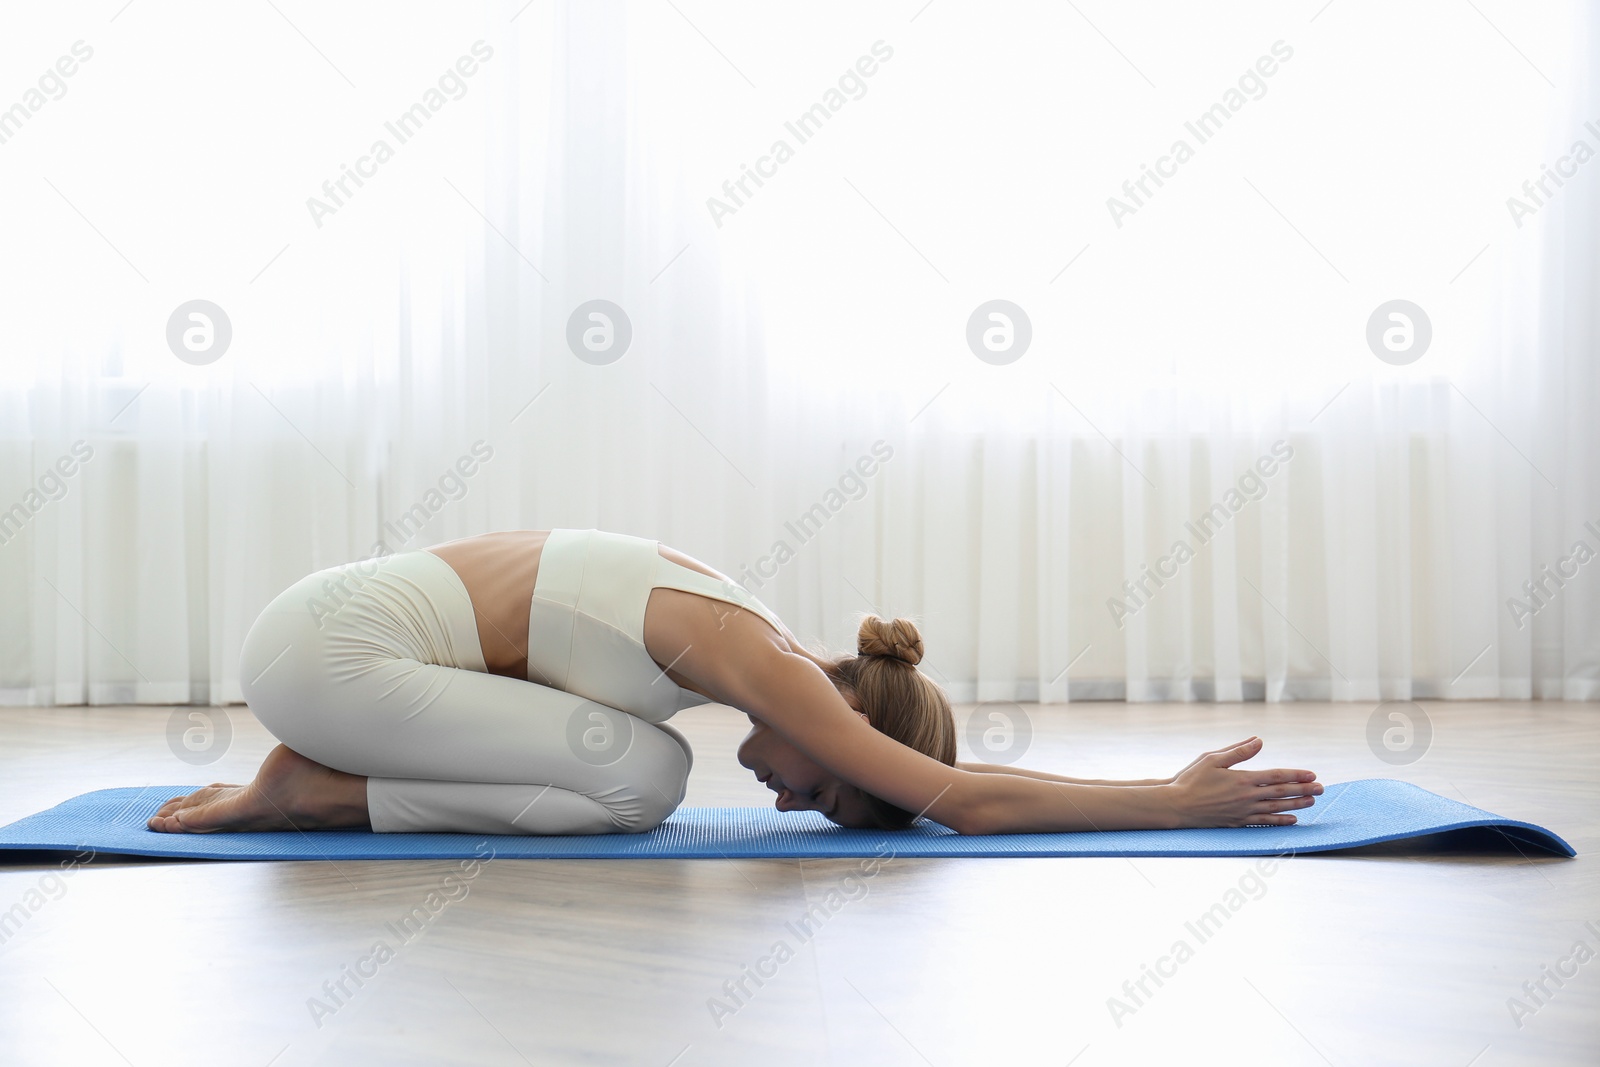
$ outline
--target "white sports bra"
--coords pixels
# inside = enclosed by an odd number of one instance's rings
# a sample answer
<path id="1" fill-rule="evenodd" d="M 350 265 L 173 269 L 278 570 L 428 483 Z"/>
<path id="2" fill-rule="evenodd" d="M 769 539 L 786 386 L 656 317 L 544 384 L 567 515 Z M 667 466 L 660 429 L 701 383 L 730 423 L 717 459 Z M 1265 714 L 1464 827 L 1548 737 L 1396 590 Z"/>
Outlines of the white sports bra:
<path id="1" fill-rule="evenodd" d="M 644 613 L 651 591 L 664 587 L 709 597 L 756 613 L 782 635 L 784 631 L 776 616 L 744 587 L 682 566 L 659 554 L 657 540 L 597 530 L 552 529 L 542 551 L 530 608 L 528 679 L 605 704 L 652 722 L 663 721 L 682 708 L 708 703 L 710 699 L 675 684 L 647 653 L 643 638 Z"/>

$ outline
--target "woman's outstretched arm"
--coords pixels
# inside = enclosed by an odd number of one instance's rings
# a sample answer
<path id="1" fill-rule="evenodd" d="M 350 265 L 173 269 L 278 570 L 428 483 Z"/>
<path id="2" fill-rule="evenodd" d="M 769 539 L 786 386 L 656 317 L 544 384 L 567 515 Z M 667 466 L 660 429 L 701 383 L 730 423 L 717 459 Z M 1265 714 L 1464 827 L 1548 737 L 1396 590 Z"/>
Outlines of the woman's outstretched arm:
<path id="1" fill-rule="evenodd" d="M 1322 789 L 1311 772 L 1300 770 L 1232 770 L 1230 766 L 1258 753 L 1259 739 L 1200 757 L 1169 783 L 1149 785 L 1102 785 L 1060 781 L 1007 773 L 984 773 L 946 765 L 897 742 L 872 728 L 850 708 L 816 664 L 770 645 L 726 660 L 717 680 L 726 702 L 759 718 L 840 778 L 914 813 L 924 815 L 963 834 L 1198 827 L 1295 822 L 1288 810 L 1309 806 Z"/>
<path id="2" fill-rule="evenodd" d="M 738 660 L 740 669 L 726 677 L 728 702 L 758 718 L 841 779 L 916 814 L 923 815 L 963 834 L 1170 827 L 1175 824 L 1169 796 L 1161 787 L 1118 787 L 1062 783 L 1009 774 L 980 773 L 944 764 L 880 733 L 852 710 L 816 664 L 787 652 Z"/>
<path id="3" fill-rule="evenodd" d="M 957 762 L 956 766 L 962 770 L 977 773 L 1003 773 L 1032 778 L 1040 780 L 1074 784 L 1108 786 L 1150 786 L 1171 784 L 1173 778 L 1134 780 L 1083 780 L 1015 766 L 980 763 Z"/>
<path id="4" fill-rule="evenodd" d="M 1238 744 L 1202 754 L 1171 779 L 1128 782 L 1079 780 L 982 764 L 959 764 L 963 769 L 1010 772 L 990 776 L 998 782 L 1028 782 L 1022 789 L 1004 783 L 987 798 L 987 815 L 973 816 L 980 833 L 1050 832 L 1055 830 L 1234 827 L 1254 824 L 1285 825 L 1298 821 L 1288 811 L 1313 805 L 1324 789 L 1312 771 L 1299 769 L 1232 769 L 1234 765 L 1260 753 L 1263 742 L 1256 736 Z M 1082 825 L 1060 826 L 1049 804 L 1041 812 L 1040 787 L 1057 789 L 1060 800 L 1072 805 Z"/>
<path id="5" fill-rule="evenodd" d="M 1202 754 L 1176 775 L 1167 778 L 1136 780 L 1085 780 L 1017 767 L 980 763 L 956 763 L 957 767 L 967 771 L 983 773 L 1006 773 L 1044 780 L 1074 784 L 1112 786 L 1142 786 L 1171 785 L 1181 776 L 1207 759 L 1230 751 L 1249 742 L 1252 738 L 1234 745 Z M 1297 772 L 1305 775 L 1311 772 Z"/>

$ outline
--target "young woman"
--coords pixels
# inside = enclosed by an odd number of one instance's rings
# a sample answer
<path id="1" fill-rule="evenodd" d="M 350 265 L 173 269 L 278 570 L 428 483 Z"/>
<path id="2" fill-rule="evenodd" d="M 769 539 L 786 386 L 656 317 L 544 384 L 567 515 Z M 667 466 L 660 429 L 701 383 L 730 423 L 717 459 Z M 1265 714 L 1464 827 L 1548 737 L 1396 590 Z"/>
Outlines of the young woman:
<path id="1" fill-rule="evenodd" d="M 248 632 L 241 655 L 241 681 L 249 706 L 280 743 L 248 785 L 214 785 L 168 801 L 147 824 L 163 833 L 371 826 L 377 832 L 430 831 L 511 834 L 580 834 L 653 830 L 681 803 L 693 757 L 687 741 L 665 721 L 683 707 L 714 701 L 746 713 L 753 727 L 738 749 L 738 761 L 777 794 L 777 810 L 816 810 L 845 827 L 905 828 L 921 815 L 966 834 L 1284 824 L 1323 791 L 1310 770 L 1231 770 L 1261 749 L 1258 737 L 1202 756 L 1173 778 L 1125 782 L 1087 781 L 1009 767 L 957 762 L 956 725 L 944 691 L 917 670 L 924 642 L 910 621 L 869 616 L 860 625 L 857 655 L 815 656 L 751 593 L 706 565 L 653 540 L 595 529 L 497 532 L 322 570 L 298 581 L 271 602 Z"/>

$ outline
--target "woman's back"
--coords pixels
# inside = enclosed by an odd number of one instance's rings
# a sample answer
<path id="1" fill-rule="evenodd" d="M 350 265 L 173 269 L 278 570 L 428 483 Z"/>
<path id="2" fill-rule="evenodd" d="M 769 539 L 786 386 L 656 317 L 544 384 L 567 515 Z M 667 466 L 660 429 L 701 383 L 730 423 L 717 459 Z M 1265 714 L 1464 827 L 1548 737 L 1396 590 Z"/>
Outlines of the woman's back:
<path id="1" fill-rule="evenodd" d="M 489 672 L 526 680 L 529 611 L 540 558 L 549 530 L 518 530 L 482 534 L 428 547 L 427 551 L 439 556 L 460 576 L 472 602 L 484 658 Z"/>
<path id="2" fill-rule="evenodd" d="M 488 672 L 528 680 L 529 617 L 543 551 L 551 530 L 521 530 L 488 533 L 428 547 L 427 551 L 439 556 L 458 574 L 471 599 Z M 734 615 L 745 615 L 744 625 L 767 626 L 767 621 L 689 591 L 658 586 L 648 596 L 643 629 L 644 647 L 673 683 L 713 700 L 718 696 L 695 687 L 670 665 L 693 640 L 713 641 Z M 658 553 L 667 560 L 736 588 L 731 579 L 696 559 L 665 545 L 658 545 Z M 775 618 L 779 639 L 794 653 L 811 656 Z M 714 617 L 715 626 L 706 626 L 707 617 Z"/>

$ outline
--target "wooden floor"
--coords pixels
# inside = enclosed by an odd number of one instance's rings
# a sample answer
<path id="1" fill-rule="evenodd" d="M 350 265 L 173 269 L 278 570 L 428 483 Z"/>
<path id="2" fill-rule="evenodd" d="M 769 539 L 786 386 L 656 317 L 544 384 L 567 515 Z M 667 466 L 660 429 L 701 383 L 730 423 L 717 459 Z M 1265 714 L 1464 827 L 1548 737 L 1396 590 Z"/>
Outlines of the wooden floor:
<path id="1" fill-rule="evenodd" d="M 0 943 L 0 1063 L 11 1065 L 524 1064 L 1034 1064 L 1511 1065 L 1600 1063 L 1600 913 L 1599 705 L 1500 703 L 1424 704 L 1434 729 L 1430 750 L 1409 766 L 1380 762 L 1366 743 L 1370 705 L 1027 705 L 1036 735 L 1024 765 L 1087 777 L 1167 776 L 1201 752 L 1258 733 L 1268 742 L 1260 764 L 1313 768 L 1325 783 L 1390 776 L 1563 834 L 1581 854 L 1574 860 L 1520 852 L 1489 839 L 1439 839 L 1288 859 L 1262 874 L 1253 859 L 891 859 L 866 878 L 856 860 L 490 861 L 467 873 L 454 861 L 239 863 L 99 859 L 64 878 L 54 866 L 0 860 L 0 913 L 21 902 L 28 916 Z M 166 747 L 169 708 L 0 709 L 0 824 L 98 787 L 246 780 L 272 741 L 243 707 L 230 708 L 231 749 L 209 768 L 184 765 Z M 768 805 L 772 796 L 731 758 L 747 720 L 710 706 L 674 717 L 697 751 L 687 805 Z M 1187 925 L 1221 902 L 1232 917 L 1202 943 Z M 781 940 L 792 949 L 756 983 L 747 977 Z M 1548 979 L 1581 941 L 1576 976 Z M 811 935 L 794 933 L 813 904 Z M 424 917 L 395 936 L 407 912 Z"/>

